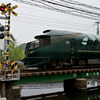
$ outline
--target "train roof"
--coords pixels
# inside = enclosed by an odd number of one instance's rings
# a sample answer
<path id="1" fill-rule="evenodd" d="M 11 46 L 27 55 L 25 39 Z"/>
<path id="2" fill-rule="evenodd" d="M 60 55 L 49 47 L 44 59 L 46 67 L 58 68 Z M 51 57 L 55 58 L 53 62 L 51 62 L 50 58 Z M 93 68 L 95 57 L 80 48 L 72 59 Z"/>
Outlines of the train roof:
<path id="1" fill-rule="evenodd" d="M 77 40 L 83 39 L 82 40 L 87 37 L 89 40 L 94 40 L 92 41 L 96 40 L 100 42 L 100 35 L 88 34 L 81 33 L 77 32 L 63 31 L 57 30 L 45 30 L 44 32 L 43 30 L 43 35 L 41 35 L 35 36 L 35 39 L 39 39 L 50 38 L 51 36 L 51 41 L 52 43 L 60 41 L 67 39 L 73 38 Z"/>
<path id="2" fill-rule="evenodd" d="M 44 32 L 43 30 L 43 35 L 41 35 L 35 36 L 35 39 L 46 38 L 52 36 L 61 36 L 66 35 L 77 34 L 79 32 L 73 32 L 60 30 L 45 30 Z M 82 34 L 84 33 L 79 33 Z"/>
<path id="3" fill-rule="evenodd" d="M 61 35 L 74 34 L 78 32 L 75 32 L 67 31 L 61 30 L 46 30 L 42 32 L 46 35 Z"/>

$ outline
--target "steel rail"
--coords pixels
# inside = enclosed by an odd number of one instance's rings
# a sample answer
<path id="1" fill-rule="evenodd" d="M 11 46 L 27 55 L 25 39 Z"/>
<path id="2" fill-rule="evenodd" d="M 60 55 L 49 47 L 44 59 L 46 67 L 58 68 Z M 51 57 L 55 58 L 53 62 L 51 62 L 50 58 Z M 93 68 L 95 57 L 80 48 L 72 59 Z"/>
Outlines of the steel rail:
<path id="1" fill-rule="evenodd" d="M 20 75 L 24 75 L 24 74 L 28 75 L 29 74 L 36 75 L 37 73 L 42 74 L 46 75 L 47 74 L 49 73 L 54 74 L 56 71 L 56 75 L 57 73 L 61 74 L 66 72 L 67 73 L 71 73 L 84 72 L 96 71 L 100 71 L 100 68 L 95 68 L 89 69 L 91 68 L 87 68 L 83 69 L 72 69 L 68 70 L 70 69 L 60 70 L 40 70 L 38 71 L 34 70 L 36 71 L 32 70 L 27 70 L 26 72 L 26 69 L 24 73 L 24 69 L 22 72 L 22 69 Z M 44 74 L 44 73 L 45 73 L 45 74 Z"/>

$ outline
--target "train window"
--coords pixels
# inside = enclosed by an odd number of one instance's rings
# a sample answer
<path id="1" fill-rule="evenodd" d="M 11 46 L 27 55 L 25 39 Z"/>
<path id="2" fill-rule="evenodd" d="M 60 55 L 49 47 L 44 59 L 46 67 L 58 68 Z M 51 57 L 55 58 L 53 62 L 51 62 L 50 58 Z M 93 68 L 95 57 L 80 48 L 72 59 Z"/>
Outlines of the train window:
<path id="1" fill-rule="evenodd" d="M 39 41 L 37 40 L 35 41 L 33 41 L 29 43 L 29 49 L 32 49 L 40 47 L 39 46 Z"/>
<path id="2" fill-rule="evenodd" d="M 39 39 L 39 43 L 40 41 L 39 46 L 39 47 L 46 46 L 46 45 L 50 45 L 51 42 L 50 37 L 48 38 L 43 38 Z"/>
<path id="3" fill-rule="evenodd" d="M 82 45 L 87 45 L 88 43 L 88 37 L 85 37 L 82 42 Z"/>
<path id="4" fill-rule="evenodd" d="M 94 46 L 98 45 L 98 38 L 95 36 L 91 34 L 88 35 L 89 37 L 90 42 L 91 40 L 90 45 L 94 45 Z"/>
<path id="5" fill-rule="evenodd" d="M 88 35 L 90 40 L 94 42 L 95 40 L 96 42 L 96 37 L 91 34 Z"/>
<path id="6" fill-rule="evenodd" d="M 100 36 L 98 36 L 100 35 L 96 36 L 97 39 L 100 43 Z"/>
<path id="7" fill-rule="evenodd" d="M 86 37 L 82 40 L 84 41 L 88 41 L 88 37 Z"/>

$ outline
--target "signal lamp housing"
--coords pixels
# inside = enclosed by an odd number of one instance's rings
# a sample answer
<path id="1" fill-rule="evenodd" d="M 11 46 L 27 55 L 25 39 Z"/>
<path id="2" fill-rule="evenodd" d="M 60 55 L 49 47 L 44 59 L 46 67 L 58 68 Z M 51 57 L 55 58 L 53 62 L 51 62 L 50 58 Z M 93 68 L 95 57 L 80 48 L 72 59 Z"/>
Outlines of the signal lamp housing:
<path id="1" fill-rule="evenodd" d="M 0 29 L 0 31 L 4 31 L 4 26 L 1 26 Z"/>
<path id="2" fill-rule="evenodd" d="M 2 32 L 0 35 L 0 39 L 3 39 L 4 38 L 4 34 Z"/>

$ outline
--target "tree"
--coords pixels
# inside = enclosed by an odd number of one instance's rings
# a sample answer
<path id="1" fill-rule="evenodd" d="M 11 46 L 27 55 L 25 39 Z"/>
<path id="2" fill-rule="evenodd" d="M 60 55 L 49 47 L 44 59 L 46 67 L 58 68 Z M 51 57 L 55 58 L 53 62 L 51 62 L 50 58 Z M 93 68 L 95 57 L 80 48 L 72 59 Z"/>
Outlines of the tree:
<path id="1" fill-rule="evenodd" d="M 18 61 L 25 57 L 24 51 L 21 45 L 19 46 L 18 46 L 16 41 L 12 42 L 10 42 L 9 47 L 9 58 L 12 62 L 13 61 L 17 60 Z"/>
<path id="2" fill-rule="evenodd" d="M 2 62 L 4 60 L 2 52 L 2 49 L 0 52 L 1 52 L 0 57 L 0 62 Z"/>

